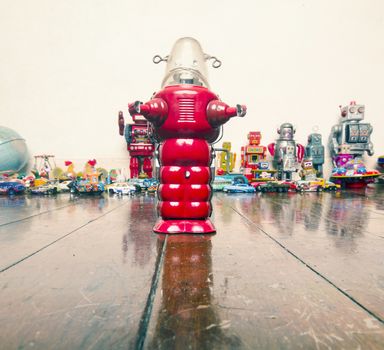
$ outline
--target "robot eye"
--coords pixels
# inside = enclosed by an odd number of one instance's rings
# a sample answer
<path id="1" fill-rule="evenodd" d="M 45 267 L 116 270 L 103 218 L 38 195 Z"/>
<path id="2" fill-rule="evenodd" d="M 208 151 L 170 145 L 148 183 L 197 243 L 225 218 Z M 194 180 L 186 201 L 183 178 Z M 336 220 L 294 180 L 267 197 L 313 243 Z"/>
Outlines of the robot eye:
<path id="1" fill-rule="evenodd" d="M 347 111 L 346 110 L 342 110 L 341 115 L 343 117 L 345 117 L 347 115 Z"/>
<path id="2" fill-rule="evenodd" d="M 349 112 L 351 113 L 355 113 L 357 109 L 355 109 L 357 108 L 353 106 L 349 108 Z"/>
<path id="3" fill-rule="evenodd" d="M 362 106 L 358 108 L 358 112 L 361 113 L 365 112 L 364 111 L 364 106 L 363 108 Z"/>

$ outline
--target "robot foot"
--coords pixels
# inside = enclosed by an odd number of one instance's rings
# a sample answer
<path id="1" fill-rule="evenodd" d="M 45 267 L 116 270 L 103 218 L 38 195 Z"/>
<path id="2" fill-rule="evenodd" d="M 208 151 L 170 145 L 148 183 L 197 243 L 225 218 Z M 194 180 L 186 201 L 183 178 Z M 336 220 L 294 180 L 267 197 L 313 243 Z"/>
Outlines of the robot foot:
<path id="1" fill-rule="evenodd" d="M 183 234 L 187 233 L 194 234 L 200 234 L 215 233 L 216 230 L 213 224 L 209 219 L 203 220 L 188 219 L 178 220 L 169 220 L 159 219 L 154 226 L 153 231 L 157 233 L 168 234 Z"/>

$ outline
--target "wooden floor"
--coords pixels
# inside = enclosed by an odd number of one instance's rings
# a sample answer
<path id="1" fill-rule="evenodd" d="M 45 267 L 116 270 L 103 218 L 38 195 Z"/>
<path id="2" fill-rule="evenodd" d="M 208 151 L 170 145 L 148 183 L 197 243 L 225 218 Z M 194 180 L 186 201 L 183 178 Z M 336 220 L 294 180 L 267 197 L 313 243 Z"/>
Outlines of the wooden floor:
<path id="1" fill-rule="evenodd" d="M 213 236 L 163 236 L 154 234 L 151 229 L 156 219 L 155 198 L 150 196 L 73 198 L 65 194 L 54 197 L 0 197 L 0 349 L 343 349 L 384 349 L 384 187 L 376 187 L 360 192 L 333 193 L 214 195 L 214 220 L 218 233 Z"/>

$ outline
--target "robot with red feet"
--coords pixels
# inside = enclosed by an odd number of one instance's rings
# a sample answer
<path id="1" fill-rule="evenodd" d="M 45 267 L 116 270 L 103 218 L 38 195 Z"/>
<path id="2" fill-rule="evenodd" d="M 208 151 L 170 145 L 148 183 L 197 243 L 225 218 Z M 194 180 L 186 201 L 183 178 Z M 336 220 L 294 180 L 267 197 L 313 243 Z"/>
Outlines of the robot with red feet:
<path id="1" fill-rule="evenodd" d="M 152 99 L 145 103 L 137 101 L 128 105 L 131 115 L 142 114 L 152 125 L 155 137 L 160 143 L 158 158 L 160 166 L 159 176 L 160 184 L 158 191 L 158 212 L 160 217 L 154 227 L 154 231 L 158 233 L 215 233 L 215 227 L 209 218 L 212 212 L 211 199 L 212 194 L 211 183 L 213 175 L 210 166 L 213 159 L 213 149 L 211 144 L 218 139 L 221 126 L 232 117 L 243 117 L 246 112 L 246 107 L 242 105 L 231 107 L 221 101 L 217 95 L 210 91 L 207 79 L 206 60 L 213 60 L 213 67 L 217 68 L 222 64 L 219 60 L 204 53 L 199 43 L 194 38 L 181 38 L 174 45 L 170 54 L 164 58 L 157 55 L 153 58 L 154 63 L 167 62 L 166 73 L 162 83 L 162 89 L 153 95 Z"/>
<path id="2" fill-rule="evenodd" d="M 153 170 L 153 166 L 152 166 L 155 149 L 155 143 L 152 136 L 149 123 L 141 114 L 132 114 L 133 123 L 125 125 L 123 113 L 120 110 L 118 117 L 119 134 L 122 136 L 124 135 L 127 143 L 127 149 L 130 155 L 130 178 L 134 178 L 145 177 L 152 178 Z"/>

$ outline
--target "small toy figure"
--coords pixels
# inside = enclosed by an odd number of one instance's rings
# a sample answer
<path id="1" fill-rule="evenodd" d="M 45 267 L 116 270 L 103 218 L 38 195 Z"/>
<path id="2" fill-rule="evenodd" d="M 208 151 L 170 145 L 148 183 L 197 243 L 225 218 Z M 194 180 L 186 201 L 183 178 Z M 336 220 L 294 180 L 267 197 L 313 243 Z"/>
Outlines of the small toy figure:
<path id="1" fill-rule="evenodd" d="M 308 136 L 308 141 L 307 145 L 305 149 L 305 158 L 312 161 L 313 167 L 316 169 L 318 178 L 319 177 L 323 177 L 323 171 L 324 157 L 325 153 L 324 151 L 324 147 L 322 144 L 322 138 L 321 134 L 317 133 L 313 133 Z"/>
<path id="2" fill-rule="evenodd" d="M 133 123 L 131 124 L 124 125 L 124 118 L 123 113 L 121 110 L 118 116 L 119 134 L 123 136 L 124 134 L 127 144 L 127 149 L 130 155 L 130 178 L 147 177 L 152 178 L 153 170 L 152 161 L 155 149 L 155 143 L 150 128 L 150 123 L 141 115 L 137 113 L 133 113 L 132 116 Z"/>
<path id="3" fill-rule="evenodd" d="M 64 175 L 66 179 L 72 179 L 72 180 L 76 179 L 76 173 L 74 169 L 74 165 L 72 161 L 65 161 L 65 166 L 67 166 L 67 170 L 65 171 L 63 175 Z"/>
<path id="4" fill-rule="evenodd" d="M 280 136 L 276 141 L 276 143 L 272 143 L 268 145 L 268 149 L 270 153 L 273 157 L 273 164 L 275 168 L 278 172 L 278 180 L 292 180 L 292 173 L 298 171 L 298 164 L 302 161 L 304 154 L 304 148 L 301 144 L 297 144 L 294 139 L 295 130 L 292 124 L 288 123 L 283 123 L 277 131 Z"/>
<path id="5" fill-rule="evenodd" d="M 364 119 L 365 105 L 359 105 L 353 100 L 349 106 L 340 107 L 341 112 L 341 116 L 339 124 L 333 126 L 331 133 L 331 141 L 330 146 L 334 168 L 332 172 L 331 180 L 343 186 L 356 188 L 363 187 L 367 184 L 374 181 L 375 177 L 379 176 L 378 171 L 368 171 L 364 165 L 363 160 L 363 156 L 366 151 L 369 156 L 373 155 L 373 145 L 369 138 L 373 129 L 370 123 L 360 123 Z"/>
<path id="6" fill-rule="evenodd" d="M 210 185 L 213 175 L 210 167 L 213 157 L 213 149 L 211 145 L 220 135 L 221 126 L 231 118 L 236 116 L 243 117 L 246 112 L 245 106 L 239 105 L 231 107 L 219 100 L 218 96 L 209 90 L 206 68 L 206 60 L 213 59 L 213 67 L 217 68 L 222 64 L 219 60 L 204 53 L 199 43 L 194 38 L 181 38 L 175 44 L 170 54 L 162 59 L 158 54 L 153 58 L 154 63 L 167 62 L 166 74 L 162 84 L 162 90 L 154 94 L 151 100 L 145 103 L 137 101 L 129 105 L 129 111 L 131 115 L 141 114 L 152 124 L 155 138 L 161 142 L 159 149 L 160 178 L 158 211 L 161 217 L 155 225 L 154 231 L 160 233 L 210 233 L 215 232 L 215 228 L 209 219 L 212 209 L 210 200 L 212 195 Z"/>
<path id="7" fill-rule="evenodd" d="M 34 158 L 35 159 L 33 168 L 31 171 L 35 176 L 36 178 L 40 177 L 48 179 L 50 178 L 50 174 L 52 170 L 52 169 L 56 168 L 55 156 L 53 155 L 41 154 L 43 155 L 35 155 Z M 53 162 L 54 166 L 52 166 L 51 159 Z"/>
<path id="8" fill-rule="evenodd" d="M 261 133 L 258 131 L 253 131 L 248 133 L 247 137 L 248 139 L 248 145 L 241 147 L 241 168 L 249 181 L 262 181 L 273 180 L 272 175 L 276 172 L 271 170 L 269 164 L 266 159 L 266 153 L 267 147 L 260 145 L 261 137 Z"/>
<path id="9" fill-rule="evenodd" d="M 74 181 L 71 187 L 71 192 L 82 194 L 101 194 L 105 189 L 104 183 L 100 179 L 100 174 L 95 168 L 97 161 L 94 159 L 90 159 L 85 165 L 83 173 L 81 178 Z M 79 173 L 78 176 L 79 178 Z"/>
<path id="10" fill-rule="evenodd" d="M 302 180 L 311 181 L 316 180 L 317 176 L 317 172 L 313 165 L 313 164 L 312 160 L 304 159 L 302 162 L 302 168 L 299 173 L 300 176 Z"/>
<path id="11" fill-rule="evenodd" d="M 236 160 L 236 153 L 231 152 L 231 142 L 223 142 L 222 147 L 223 148 L 215 148 L 215 151 L 220 151 L 219 158 L 219 166 L 217 172 L 218 175 L 223 175 L 224 173 L 228 173 L 232 172 L 235 166 Z"/>

